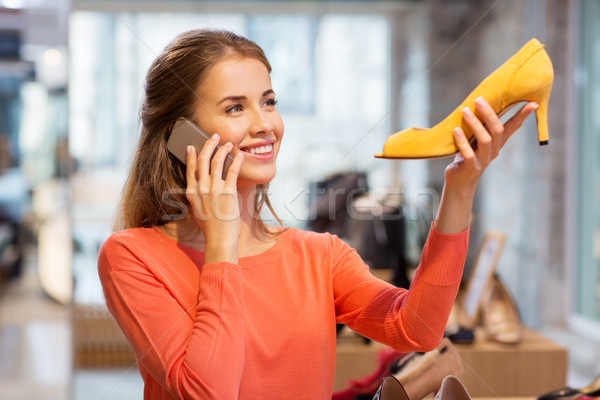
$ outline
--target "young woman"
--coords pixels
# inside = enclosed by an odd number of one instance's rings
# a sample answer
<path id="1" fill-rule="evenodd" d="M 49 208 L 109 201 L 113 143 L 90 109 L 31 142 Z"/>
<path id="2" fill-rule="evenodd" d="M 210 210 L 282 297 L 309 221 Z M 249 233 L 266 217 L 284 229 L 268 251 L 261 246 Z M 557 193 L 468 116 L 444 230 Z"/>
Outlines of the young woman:
<path id="1" fill-rule="evenodd" d="M 459 128 L 453 134 L 460 153 L 445 171 L 445 183 L 439 211 L 423 251 L 422 260 L 409 290 L 397 288 L 373 277 L 356 252 L 335 236 L 267 225 L 259 218 L 263 205 L 271 208 L 266 194 L 268 185 L 276 173 L 275 162 L 283 136 L 284 125 L 277 111 L 275 94 L 271 85 L 269 63 L 258 45 L 242 37 L 224 31 L 194 30 L 179 35 L 153 63 L 147 75 L 140 116 L 142 128 L 137 151 L 123 192 L 117 230 L 102 246 L 99 257 L 99 270 L 107 305 L 135 351 L 145 386 L 144 399 L 255 399 L 260 398 L 331 399 L 335 355 L 336 323 L 343 323 L 363 335 L 386 344 L 401 352 L 430 350 L 439 344 L 460 282 L 467 245 L 469 220 L 475 187 L 480 175 L 536 104 L 528 103 L 504 126 L 483 99 L 478 99 L 477 110 L 482 121 L 466 111 L 462 114 L 477 137 L 478 147 L 474 151 Z M 189 146 L 186 166 L 168 152 L 166 144 L 176 118 L 187 117 L 213 136 L 198 153 Z M 229 152 L 235 159 L 223 180 L 223 162 Z M 182 204 L 190 212 L 173 221 L 169 216 L 181 214 Z"/>

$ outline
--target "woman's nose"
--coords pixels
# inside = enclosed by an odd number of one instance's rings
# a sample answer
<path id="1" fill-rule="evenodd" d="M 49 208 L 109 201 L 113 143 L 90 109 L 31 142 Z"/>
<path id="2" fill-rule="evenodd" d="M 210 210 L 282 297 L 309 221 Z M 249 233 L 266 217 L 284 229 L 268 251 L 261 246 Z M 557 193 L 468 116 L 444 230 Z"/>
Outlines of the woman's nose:
<path id="1" fill-rule="evenodd" d="M 272 132 L 274 128 L 273 124 L 263 110 L 258 110 L 253 113 L 253 118 L 251 126 L 251 134 L 263 134 Z"/>

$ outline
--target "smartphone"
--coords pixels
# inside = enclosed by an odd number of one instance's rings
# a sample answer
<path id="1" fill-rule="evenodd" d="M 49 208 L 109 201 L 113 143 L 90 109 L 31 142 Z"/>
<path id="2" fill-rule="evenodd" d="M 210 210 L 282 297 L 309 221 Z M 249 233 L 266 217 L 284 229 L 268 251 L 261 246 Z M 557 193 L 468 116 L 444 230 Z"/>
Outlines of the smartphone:
<path id="1" fill-rule="evenodd" d="M 196 154 L 198 154 L 210 136 L 207 134 L 194 123 L 186 118 L 180 118 L 176 120 L 167 143 L 167 147 L 170 152 L 183 163 L 186 164 L 187 157 L 187 153 L 186 149 L 189 144 L 195 146 Z M 223 179 L 225 179 L 228 170 L 233 160 L 233 156 L 228 153 L 224 163 L 223 172 Z M 213 153 L 212 157 L 220 146 L 219 144 Z"/>

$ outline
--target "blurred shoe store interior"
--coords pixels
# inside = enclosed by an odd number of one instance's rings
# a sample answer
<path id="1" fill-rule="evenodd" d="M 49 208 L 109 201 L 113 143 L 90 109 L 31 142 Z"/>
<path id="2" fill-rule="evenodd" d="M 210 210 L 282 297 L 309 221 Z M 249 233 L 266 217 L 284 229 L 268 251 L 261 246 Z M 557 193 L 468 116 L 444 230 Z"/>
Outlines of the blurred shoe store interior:
<path id="1" fill-rule="evenodd" d="M 190 28 L 225 28 L 251 38 L 263 48 L 273 67 L 272 84 L 278 95 L 277 107 L 285 123 L 285 138 L 277 162 L 277 176 L 270 186 L 271 203 L 286 226 L 333 232 L 354 246 L 375 274 L 401 287 L 409 284 L 437 206 L 448 158 L 427 160 L 382 160 L 373 157 L 390 134 L 411 126 L 431 127 L 451 112 L 478 83 L 532 38 L 538 38 L 551 58 L 555 75 L 549 107 L 549 146 L 538 146 L 533 114 L 512 138 L 478 184 L 460 305 L 477 304 L 458 313 L 472 312 L 467 339 L 459 322 L 449 320 L 447 336 L 455 341 L 464 369 L 464 382 L 473 397 L 536 397 L 560 387 L 584 388 L 600 376 L 600 112 L 600 2 L 593 0 L 439 0 L 351 1 L 45 0 L 0 0 L 0 399 L 142 399 L 143 383 L 130 347 L 105 306 L 97 271 L 98 249 L 112 231 L 113 218 L 139 132 L 138 112 L 145 74 L 151 62 L 174 36 Z M 386 349 L 340 326 L 334 391 L 348 390 L 348 381 L 372 374 Z M 485 328 L 499 315 L 518 329 L 518 338 L 492 341 Z M 342 196 L 335 215 L 319 213 L 319 193 L 352 193 L 352 197 Z"/>

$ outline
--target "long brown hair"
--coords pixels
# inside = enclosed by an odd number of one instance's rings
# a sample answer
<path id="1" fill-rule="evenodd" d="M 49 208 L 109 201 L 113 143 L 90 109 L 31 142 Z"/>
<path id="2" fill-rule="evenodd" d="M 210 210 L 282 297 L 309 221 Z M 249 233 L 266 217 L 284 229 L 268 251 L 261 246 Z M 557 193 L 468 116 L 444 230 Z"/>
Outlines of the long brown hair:
<path id="1" fill-rule="evenodd" d="M 141 131 L 136 151 L 122 194 L 113 229 L 118 230 L 140 227 L 161 226 L 170 221 L 185 217 L 190 206 L 185 196 L 186 181 L 185 166 L 168 152 L 166 144 L 174 121 L 179 117 L 192 117 L 197 99 L 196 91 L 205 73 L 209 68 L 225 58 L 233 56 L 253 58 L 263 63 L 270 74 L 271 66 L 262 49 L 255 43 L 246 38 L 228 31 L 197 29 L 184 32 L 176 37 L 153 62 L 147 73 L 144 87 L 145 93 L 140 109 L 139 118 L 141 125 Z M 268 184 L 257 185 L 254 203 L 255 219 L 255 228 L 262 237 L 270 237 L 268 227 L 260 218 L 261 209 L 265 204 L 281 225 L 281 221 L 274 211 L 267 195 Z"/>

